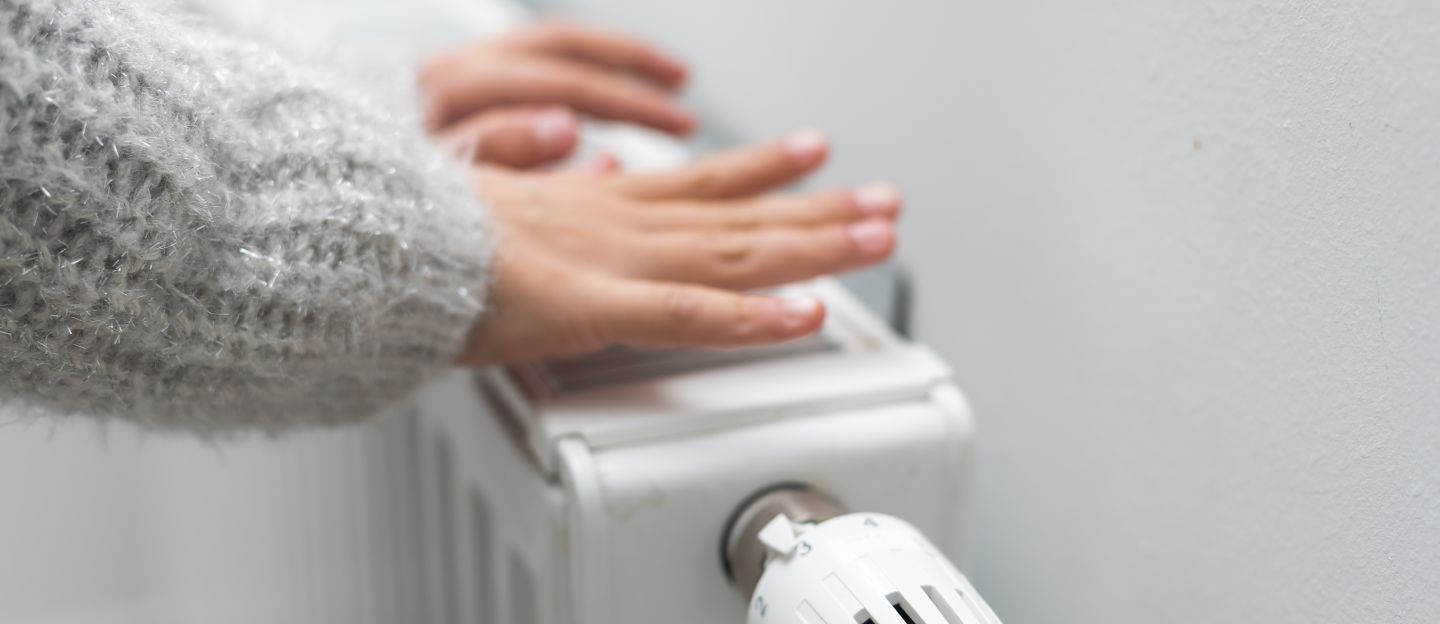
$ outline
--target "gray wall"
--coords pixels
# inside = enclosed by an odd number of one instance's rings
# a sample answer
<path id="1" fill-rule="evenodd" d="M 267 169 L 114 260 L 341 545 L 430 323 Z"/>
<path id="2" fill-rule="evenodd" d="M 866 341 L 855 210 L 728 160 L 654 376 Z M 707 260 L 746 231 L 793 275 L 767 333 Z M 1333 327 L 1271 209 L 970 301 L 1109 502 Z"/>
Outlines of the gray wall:
<path id="1" fill-rule="evenodd" d="M 899 182 L 911 198 L 902 253 L 920 277 L 920 334 L 952 363 L 979 411 L 981 444 L 974 580 L 1009 624 L 1052 622 L 1440 622 L 1440 137 L 1440 4 L 1432 2 L 1001 2 L 814 0 L 567 0 L 561 8 L 652 34 L 699 64 L 697 96 L 754 137 L 814 124 L 832 132 L 839 149 L 827 181 L 853 183 L 881 177 Z"/>

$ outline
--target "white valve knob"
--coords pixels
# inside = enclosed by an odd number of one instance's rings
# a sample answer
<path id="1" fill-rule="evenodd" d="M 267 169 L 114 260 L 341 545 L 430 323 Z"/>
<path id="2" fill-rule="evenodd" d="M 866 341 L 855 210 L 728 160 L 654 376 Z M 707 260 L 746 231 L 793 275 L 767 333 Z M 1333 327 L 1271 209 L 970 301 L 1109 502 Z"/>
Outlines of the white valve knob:
<path id="1" fill-rule="evenodd" d="M 769 559 L 753 595 L 748 620 L 749 624 L 1000 624 L 999 620 L 959 570 L 914 527 L 895 517 L 879 514 L 857 513 L 834 518 L 809 528 L 801 537 L 791 532 L 791 541 L 779 540 L 788 549 L 771 549 L 786 554 Z M 789 528 L 790 522 L 778 518 L 766 526 Z"/>
<path id="2" fill-rule="evenodd" d="M 727 534 L 727 563 L 743 591 L 753 587 L 747 621 L 751 624 L 1000 624 L 999 620 L 961 572 L 914 527 L 894 516 L 871 513 L 839 514 L 839 503 L 809 490 L 775 490 L 755 499 L 737 514 L 738 520 Z"/>

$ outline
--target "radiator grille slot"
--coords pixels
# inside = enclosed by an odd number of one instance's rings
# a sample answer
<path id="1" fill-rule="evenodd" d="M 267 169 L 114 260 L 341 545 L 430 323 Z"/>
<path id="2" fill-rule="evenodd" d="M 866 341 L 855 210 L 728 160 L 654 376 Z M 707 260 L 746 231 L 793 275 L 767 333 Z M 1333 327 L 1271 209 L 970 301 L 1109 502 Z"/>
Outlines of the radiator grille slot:
<path id="1" fill-rule="evenodd" d="M 511 614 L 510 623 L 515 624 L 537 624 L 537 599 L 534 576 L 524 560 L 517 552 L 512 552 L 509 559 L 510 605 Z"/>
<path id="2" fill-rule="evenodd" d="M 901 619 L 906 624 L 916 624 L 917 618 L 911 611 L 911 609 L 899 592 L 895 592 L 886 597 Z"/>
<path id="3" fill-rule="evenodd" d="M 440 576 L 439 581 L 441 594 L 439 609 L 440 622 L 459 622 L 459 601 L 456 575 L 457 569 L 456 553 L 453 545 L 459 542 L 455 518 L 457 510 L 455 502 L 456 480 L 455 461 L 450 441 L 442 435 L 437 435 L 434 445 L 435 473 L 435 503 L 436 535 L 440 537 L 438 544 L 438 553 L 440 564 Z"/>
<path id="4" fill-rule="evenodd" d="M 478 624 L 497 624 L 495 596 L 495 580 L 493 572 L 495 565 L 495 529 L 493 515 L 489 503 L 478 489 L 473 489 L 470 494 L 470 501 L 472 536 L 472 555 L 474 559 L 474 574 L 473 585 L 475 600 L 475 610 Z"/>
<path id="5" fill-rule="evenodd" d="M 947 601 L 943 597 L 940 591 L 933 586 L 926 585 L 922 589 L 926 595 L 945 619 L 947 624 L 964 624 L 954 607 Z"/>

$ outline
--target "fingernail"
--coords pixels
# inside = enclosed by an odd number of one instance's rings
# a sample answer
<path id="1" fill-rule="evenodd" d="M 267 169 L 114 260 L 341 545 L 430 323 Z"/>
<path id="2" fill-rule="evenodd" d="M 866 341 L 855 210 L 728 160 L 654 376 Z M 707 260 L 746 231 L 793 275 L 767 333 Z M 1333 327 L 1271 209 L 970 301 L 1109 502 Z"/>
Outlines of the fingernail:
<path id="1" fill-rule="evenodd" d="M 892 226 L 887 222 L 879 219 L 871 219 L 852 224 L 848 229 L 848 233 L 851 239 L 860 251 L 867 255 L 872 255 L 885 252 L 891 245 L 893 240 Z"/>
<path id="2" fill-rule="evenodd" d="M 532 130 L 534 136 L 541 147 L 548 152 L 553 153 L 567 149 L 573 140 L 576 132 L 576 124 L 574 118 L 569 114 L 563 111 L 547 111 L 536 116 L 533 121 Z"/>
<path id="3" fill-rule="evenodd" d="M 821 306 L 817 298 L 810 297 L 794 299 L 786 299 L 782 301 L 781 307 L 787 321 L 793 324 L 801 324 L 810 320 Z"/>
<path id="4" fill-rule="evenodd" d="M 894 213 L 900 205 L 900 195 L 893 187 L 887 184 L 873 184 L 857 190 L 854 194 L 854 199 L 861 213 L 868 216 L 889 215 Z"/>
<path id="5" fill-rule="evenodd" d="M 828 141 L 824 134 L 815 129 L 807 129 L 796 132 L 784 140 L 784 147 L 794 160 L 803 165 L 807 165 L 816 161 L 825 151 Z"/>

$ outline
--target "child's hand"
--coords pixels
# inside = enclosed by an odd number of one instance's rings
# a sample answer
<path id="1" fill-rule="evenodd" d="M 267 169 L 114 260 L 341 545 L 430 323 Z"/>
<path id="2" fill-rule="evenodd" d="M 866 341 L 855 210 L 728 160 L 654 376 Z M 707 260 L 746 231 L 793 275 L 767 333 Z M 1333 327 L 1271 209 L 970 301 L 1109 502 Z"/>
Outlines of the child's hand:
<path id="1" fill-rule="evenodd" d="M 807 175 L 824 161 L 827 146 L 819 133 L 803 132 L 784 140 L 727 152 L 672 171 L 655 173 L 566 173 L 526 174 L 490 169 L 477 170 L 476 183 L 500 227 L 491 311 L 473 331 L 461 362 L 468 364 L 510 363 L 587 353 L 608 345 L 730 347 L 778 342 L 809 334 L 820 327 L 825 311 L 815 299 L 789 301 L 737 292 L 856 268 L 883 260 L 893 252 L 900 197 L 891 187 L 879 185 L 852 191 L 829 191 L 782 196 L 765 193 Z"/>
<path id="2" fill-rule="evenodd" d="M 523 27 L 512 33 L 437 55 L 424 63 L 419 81 L 427 99 L 427 125 L 437 138 L 473 152 L 475 160 L 515 167 L 530 167 L 563 158 L 575 148 L 579 132 L 576 112 L 604 119 L 633 122 L 678 135 L 691 132 L 696 118 L 673 101 L 674 91 L 684 83 L 687 70 L 683 64 L 635 39 L 588 27 L 552 22 Z"/>

